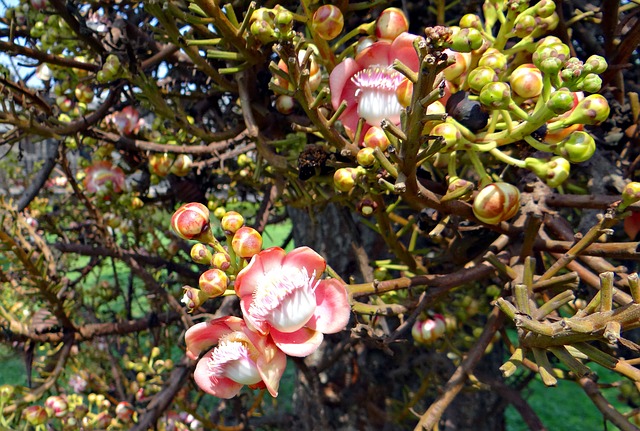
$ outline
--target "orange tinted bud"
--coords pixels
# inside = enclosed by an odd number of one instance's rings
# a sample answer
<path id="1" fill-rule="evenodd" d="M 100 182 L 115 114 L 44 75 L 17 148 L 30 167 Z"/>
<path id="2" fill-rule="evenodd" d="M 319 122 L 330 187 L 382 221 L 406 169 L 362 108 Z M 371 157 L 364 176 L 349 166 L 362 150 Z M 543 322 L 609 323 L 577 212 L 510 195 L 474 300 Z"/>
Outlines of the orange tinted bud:
<path id="1" fill-rule="evenodd" d="M 536 97 L 541 94 L 543 83 L 542 74 L 540 70 L 532 64 L 522 64 L 513 71 L 509 79 L 513 93 L 514 91 L 517 95 L 526 99 Z"/>
<path id="2" fill-rule="evenodd" d="M 262 238 L 259 232 L 252 228 L 244 226 L 236 231 L 232 240 L 232 247 L 237 256 L 244 258 L 250 258 L 261 251 L 262 247 Z"/>
<path id="3" fill-rule="evenodd" d="M 244 225 L 244 219 L 242 215 L 234 211 L 227 211 L 221 220 L 221 226 L 225 234 L 229 235 L 233 234 Z"/>
<path id="4" fill-rule="evenodd" d="M 334 184 L 336 188 L 340 191 L 344 192 L 348 192 L 352 190 L 355 186 L 356 177 L 354 168 L 339 168 L 334 174 Z"/>
<path id="5" fill-rule="evenodd" d="M 193 245 L 190 251 L 190 255 L 192 260 L 197 263 L 205 265 L 210 264 L 212 259 L 212 255 L 210 251 L 207 246 L 201 243 L 197 243 Z"/>
<path id="6" fill-rule="evenodd" d="M 476 196 L 473 203 L 473 211 L 476 217 L 481 221 L 485 223 L 495 225 L 512 217 L 518 212 L 520 205 L 520 193 L 517 187 L 505 182 L 492 183 L 483 188 Z"/>
<path id="7" fill-rule="evenodd" d="M 331 40 L 338 36 L 341 33 L 344 26 L 344 18 L 342 13 L 338 7 L 331 5 L 323 5 L 316 10 L 313 16 L 311 25 L 315 33 L 321 38 L 327 40 Z"/>
<path id="8" fill-rule="evenodd" d="M 167 153 L 153 153 L 149 158 L 149 171 L 154 174 L 163 177 L 169 174 L 172 165 L 174 160 L 173 160 L 172 156 Z"/>
<path id="9" fill-rule="evenodd" d="M 360 165 L 366 168 L 372 167 L 376 162 L 376 158 L 374 154 L 375 149 L 370 147 L 366 147 L 360 149 L 357 154 L 357 160 Z"/>
<path id="10" fill-rule="evenodd" d="M 382 151 L 386 150 L 390 144 L 390 142 L 386 134 L 381 127 L 373 126 L 368 129 L 363 139 L 364 145 L 367 147 L 373 148 L 378 147 Z"/>
<path id="11" fill-rule="evenodd" d="M 443 74 L 447 80 L 454 83 L 458 83 L 457 80 L 462 78 L 466 72 L 470 63 L 470 53 L 462 53 L 448 49 L 443 50 L 449 57 L 449 58 L 453 57 L 455 62 L 443 70 Z"/>
<path id="12" fill-rule="evenodd" d="M 403 107 L 408 107 L 411 103 L 413 93 L 413 89 L 414 85 L 410 80 L 405 78 L 398 86 L 396 89 L 396 94 L 399 104 Z"/>
<path id="13" fill-rule="evenodd" d="M 193 202 L 181 206 L 173 215 L 171 221 L 171 227 L 178 236 L 186 240 L 196 239 L 204 233 L 209 231 L 209 216 L 210 214 L 208 208 L 202 204 Z"/>
<path id="14" fill-rule="evenodd" d="M 191 156 L 184 154 L 178 154 L 170 169 L 170 172 L 175 175 L 181 177 L 186 176 L 190 172 L 193 162 Z"/>
<path id="15" fill-rule="evenodd" d="M 391 7 L 382 11 L 376 22 L 375 35 L 381 39 L 393 40 L 402 33 L 408 31 L 409 25 L 407 18 L 401 9 L 393 7 Z"/>
<path id="16" fill-rule="evenodd" d="M 25 420 L 31 425 L 37 426 L 45 424 L 48 418 L 48 415 L 44 407 L 37 405 L 32 405 L 27 407 L 22 411 L 22 415 Z"/>
<path id="17" fill-rule="evenodd" d="M 222 270 L 214 268 L 215 269 L 210 269 L 201 274 L 199 278 L 199 288 L 210 297 L 217 297 L 223 294 L 227 289 L 229 280 L 227 275 Z"/>

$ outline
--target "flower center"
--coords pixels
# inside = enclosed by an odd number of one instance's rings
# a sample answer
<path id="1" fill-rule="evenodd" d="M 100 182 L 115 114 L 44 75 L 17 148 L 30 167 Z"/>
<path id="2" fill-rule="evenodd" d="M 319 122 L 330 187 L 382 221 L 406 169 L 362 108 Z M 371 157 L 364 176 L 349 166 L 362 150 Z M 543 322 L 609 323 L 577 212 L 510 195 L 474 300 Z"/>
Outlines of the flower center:
<path id="1" fill-rule="evenodd" d="M 235 340 L 231 338 L 222 337 L 218 345 L 213 350 L 208 365 L 212 378 L 226 377 L 238 383 L 246 385 L 254 385 L 262 380 L 255 362 L 251 357 L 249 350 L 244 342 Z"/>
<path id="2" fill-rule="evenodd" d="M 354 84 L 358 87 L 355 94 L 358 104 L 357 111 L 359 116 L 365 119 L 367 123 L 373 126 L 380 126 L 380 122 L 386 118 L 395 124 L 400 123 L 400 114 L 402 108 L 398 101 L 396 94 L 396 90 L 405 77 L 402 74 L 390 67 L 376 66 L 371 66 L 356 73 L 351 79 Z"/>
<path id="3" fill-rule="evenodd" d="M 248 313 L 258 320 L 266 320 L 277 330 L 283 332 L 293 332 L 303 327 L 314 313 L 316 306 L 315 288 L 320 283 L 315 278 L 315 272 L 311 278 L 305 269 L 294 268 L 284 272 L 273 271 L 266 275 L 265 279 L 256 289 L 253 294 L 253 300 Z"/>

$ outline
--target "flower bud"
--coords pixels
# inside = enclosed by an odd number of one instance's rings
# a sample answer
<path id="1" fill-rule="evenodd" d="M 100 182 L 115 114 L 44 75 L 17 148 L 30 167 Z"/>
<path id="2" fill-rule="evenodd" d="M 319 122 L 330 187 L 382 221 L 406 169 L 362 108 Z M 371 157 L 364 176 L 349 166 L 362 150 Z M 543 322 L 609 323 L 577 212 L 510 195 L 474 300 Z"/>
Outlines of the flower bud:
<path id="1" fill-rule="evenodd" d="M 311 26 L 316 35 L 325 40 L 331 40 L 337 37 L 341 33 L 344 26 L 344 18 L 340 9 L 333 5 L 321 5 L 313 14 Z"/>
<path id="2" fill-rule="evenodd" d="M 378 204 L 369 197 L 365 197 L 358 202 L 356 206 L 356 209 L 358 213 L 365 217 L 369 217 L 376 212 L 378 208 Z"/>
<path id="3" fill-rule="evenodd" d="M 377 126 L 371 126 L 364 135 L 363 142 L 366 147 L 374 148 L 377 147 L 382 151 L 386 151 L 386 150 L 390 144 L 390 142 L 386 134 L 383 129 Z"/>
<path id="4" fill-rule="evenodd" d="M 178 154 L 175 159 L 170 169 L 170 173 L 171 173 L 177 176 L 182 177 L 186 176 L 191 170 L 193 162 L 191 156 L 186 154 Z"/>
<path id="5" fill-rule="evenodd" d="M 468 53 L 481 47 L 484 43 L 484 39 L 480 31 L 474 28 L 463 28 L 451 35 L 451 47 L 454 51 Z"/>
<path id="6" fill-rule="evenodd" d="M 593 73 L 588 73 L 582 80 L 579 84 L 578 89 L 591 93 L 596 93 L 601 90 L 602 83 L 602 79 L 597 75 Z"/>
<path id="7" fill-rule="evenodd" d="M 622 198 L 622 202 L 620 206 L 623 210 L 630 205 L 636 202 L 640 201 L 640 182 L 629 182 L 625 187 L 623 191 L 621 196 Z"/>
<path id="8" fill-rule="evenodd" d="M 23 417 L 30 425 L 37 426 L 45 424 L 48 419 L 48 415 L 46 409 L 39 405 L 32 405 L 25 408 L 22 412 Z"/>
<path id="9" fill-rule="evenodd" d="M 149 165 L 149 171 L 154 174 L 158 175 L 160 177 L 164 177 L 168 175 L 170 171 L 172 165 L 174 161 L 172 155 L 166 153 L 155 153 L 150 156 L 148 161 Z"/>
<path id="10" fill-rule="evenodd" d="M 534 64 L 544 73 L 553 74 L 557 74 L 569 59 L 570 53 L 568 46 L 562 43 L 555 43 L 555 44 L 539 46 L 533 54 L 532 59 Z"/>
<path id="11" fill-rule="evenodd" d="M 412 336 L 417 343 L 425 345 L 429 345 L 443 336 L 446 330 L 446 325 L 444 317 L 440 314 L 436 314 L 431 318 L 416 320 L 412 328 Z"/>
<path id="12" fill-rule="evenodd" d="M 483 66 L 492 68 L 498 74 L 499 74 L 505 71 L 507 66 L 507 59 L 505 55 L 501 52 L 494 48 L 489 48 L 482 56 L 478 62 L 478 66 Z"/>
<path id="13" fill-rule="evenodd" d="M 133 407 L 130 403 L 125 401 L 121 401 L 116 405 L 115 412 L 117 419 L 121 421 L 126 423 L 132 420 L 133 415 L 135 411 Z"/>
<path id="14" fill-rule="evenodd" d="M 592 94 L 579 101 L 572 113 L 563 122 L 564 125 L 578 124 L 593 125 L 597 125 L 604 121 L 608 118 L 610 112 L 610 108 L 606 99 L 601 94 Z"/>
<path id="15" fill-rule="evenodd" d="M 393 40 L 402 33 L 408 31 L 409 25 L 407 18 L 401 9 L 393 7 L 390 7 L 382 11 L 376 22 L 375 35 L 380 39 Z"/>
<path id="16" fill-rule="evenodd" d="M 601 74 L 606 71 L 608 65 L 606 61 L 602 56 L 596 55 L 591 55 L 585 62 L 584 67 L 586 72 L 591 73 L 597 74 Z"/>
<path id="17" fill-rule="evenodd" d="M 81 83 L 77 85 L 74 92 L 76 99 L 80 102 L 87 104 L 93 102 L 94 94 L 93 90 L 90 86 Z"/>
<path id="18" fill-rule="evenodd" d="M 594 138 L 589 134 L 583 131 L 574 131 L 570 136 L 559 143 L 557 149 L 553 152 L 568 159 L 572 163 L 579 163 L 590 159 L 596 150 L 596 144 Z"/>
<path id="19" fill-rule="evenodd" d="M 396 96 L 399 103 L 404 108 L 408 107 L 411 103 L 413 92 L 414 85 L 409 79 L 405 78 L 400 83 L 396 89 Z"/>
<path id="20" fill-rule="evenodd" d="M 221 207 L 216 207 L 213 211 L 213 213 L 214 217 L 220 220 L 225 215 L 227 211 L 226 212 L 225 208 L 220 206 Z"/>
<path id="21" fill-rule="evenodd" d="M 556 6 L 554 1 L 549 0 L 541 0 L 534 6 L 536 15 L 542 18 L 547 18 L 553 15 L 556 10 Z"/>
<path id="22" fill-rule="evenodd" d="M 210 214 L 208 208 L 200 203 L 193 202 L 182 205 L 173 215 L 171 221 L 171 226 L 175 233 L 182 238 L 189 240 L 196 239 L 209 231 L 210 224 L 209 219 Z"/>
<path id="23" fill-rule="evenodd" d="M 524 38 L 530 34 L 535 30 L 537 23 L 535 17 L 531 15 L 527 14 L 521 14 L 516 18 L 513 30 L 515 35 L 520 38 Z"/>
<path id="24" fill-rule="evenodd" d="M 221 270 L 225 271 L 231 266 L 231 262 L 230 257 L 227 253 L 221 252 L 217 252 L 213 254 L 211 262 L 212 266 Z"/>
<path id="25" fill-rule="evenodd" d="M 562 114 L 570 110 L 574 107 L 575 96 L 572 92 L 565 90 L 559 90 L 552 93 L 549 99 L 546 103 L 546 107 L 552 111 L 557 114 Z"/>
<path id="26" fill-rule="evenodd" d="M 428 105 L 426 111 L 426 115 L 441 115 L 441 119 L 435 120 L 430 120 L 425 122 L 423 127 L 422 134 L 424 135 L 428 135 L 434 126 L 441 123 L 446 119 L 447 115 L 445 106 L 439 101 L 435 101 Z"/>
<path id="27" fill-rule="evenodd" d="M 92 422 L 93 429 L 107 429 L 111 423 L 112 418 L 108 412 L 106 411 L 102 411 L 95 416 Z"/>
<path id="28" fill-rule="evenodd" d="M 482 28 L 482 24 L 481 20 L 479 16 L 475 14 L 466 14 L 460 19 L 459 23 L 459 27 L 464 28 L 471 28 L 480 29 Z"/>
<path id="29" fill-rule="evenodd" d="M 59 396 L 49 396 L 45 401 L 44 405 L 46 410 L 49 415 L 59 418 L 66 416 L 68 412 L 68 403 L 63 397 Z"/>
<path id="30" fill-rule="evenodd" d="M 507 109 L 512 100 L 511 97 L 511 90 L 508 84 L 500 81 L 489 83 L 483 87 L 479 95 L 479 101 L 490 109 Z"/>
<path id="31" fill-rule="evenodd" d="M 543 80 L 541 71 L 531 63 L 519 65 L 510 75 L 509 80 L 513 92 L 524 99 L 535 98 L 541 94 L 543 86 Z"/>
<path id="32" fill-rule="evenodd" d="M 511 218 L 518 212 L 520 205 L 520 193 L 518 188 L 509 183 L 502 182 L 487 184 L 476 196 L 473 203 L 473 211 L 475 216 L 481 221 L 488 224 L 495 225 Z"/>
<path id="33" fill-rule="evenodd" d="M 454 63 L 445 68 L 442 72 L 444 76 L 448 81 L 456 83 L 457 79 L 462 77 L 466 73 L 470 63 L 470 55 L 467 53 L 462 53 L 448 49 L 443 50 L 449 57 L 450 60 L 453 56 Z"/>
<path id="34" fill-rule="evenodd" d="M 250 29 L 251 34 L 259 41 L 264 44 L 276 41 L 277 37 L 271 24 L 265 20 L 258 19 L 251 24 Z"/>
<path id="35" fill-rule="evenodd" d="M 183 286 L 183 296 L 181 301 L 186 307 L 188 313 L 192 313 L 196 309 L 200 307 L 209 297 L 207 294 L 199 289 L 189 286 Z"/>
<path id="36" fill-rule="evenodd" d="M 252 228 L 245 226 L 236 231 L 232 240 L 232 248 L 237 256 L 244 258 L 250 258 L 262 250 L 262 238 L 259 232 Z"/>
<path id="37" fill-rule="evenodd" d="M 568 178 L 570 171 L 570 162 L 564 158 L 559 156 L 554 156 L 549 161 L 545 161 L 535 158 L 525 158 L 525 167 L 532 171 L 534 173 L 550 187 L 554 188 L 559 186 Z"/>
<path id="38" fill-rule="evenodd" d="M 206 265 L 210 264 L 212 259 L 212 254 L 206 245 L 201 243 L 197 243 L 192 246 L 190 251 L 190 255 L 192 260 L 196 263 Z"/>
<path id="39" fill-rule="evenodd" d="M 233 211 L 227 211 L 221 220 L 221 227 L 227 236 L 233 234 L 244 225 L 244 217 L 237 212 Z"/>
<path id="40" fill-rule="evenodd" d="M 292 96 L 286 95 L 279 95 L 276 99 L 274 105 L 277 111 L 284 115 L 290 115 L 294 111 L 296 104 L 295 100 Z"/>
<path id="41" fill-rule="evenodd" d="M 471 193 L 475 187 L 473 183 L 464 179 L 457 177 L 448 179 L 448 186 L 445 195 L 441 197 L 441 202 L 445 202 L 456 199 L 467 200 L 471 197 Z"/>
<path id="42" fill-rule="evenodd" d="M 444 122 L 436 125 L 430 130 L 430 135 L 436 136 L 440 136 L 444 138 L 445 146 L 439 151 L 442 153 L 448 152 L 454 149 L 457 144 L 462 140 L 462 136 L 460 132 L 457 127 L 453 124 L 448 122 Z"/>
<path id="43" fill-rule="evenodd" d="M 498 77 L 494 69 L 486 66 L 479 66 L 470 71 L 468 77 L 467 81 L 470 87 L 475 93 L 479 93 L 484 86 L 492 82 L 498 81 Z"/>
<path id="44" fill-rule="evenodd" d="M 368 147 L 364 147 L 359 150 L 356 157 L 358 164 L 365 168 L 369 168 L 374 166 L 377 160 L 375 156 L 375 152 L 374 148 Z"/>
<path id="45" fill-rule="evenodd" d="M 223 294 L 227 290 L 229 279 L 225 272 L 219 269 L 214 268 L 203 272 L 199 278 L 199 289 L 210 297 L 217 297 Z"/>
<path id="46" fill-rule="evenodd" d="M 355 169 L 349 167 L 347 168 L 340 168 L 335 171 L 334 176 L 334 184 L 337 189 L 342 192 L 349 192 L 355 187 L 357 175 Z"/>

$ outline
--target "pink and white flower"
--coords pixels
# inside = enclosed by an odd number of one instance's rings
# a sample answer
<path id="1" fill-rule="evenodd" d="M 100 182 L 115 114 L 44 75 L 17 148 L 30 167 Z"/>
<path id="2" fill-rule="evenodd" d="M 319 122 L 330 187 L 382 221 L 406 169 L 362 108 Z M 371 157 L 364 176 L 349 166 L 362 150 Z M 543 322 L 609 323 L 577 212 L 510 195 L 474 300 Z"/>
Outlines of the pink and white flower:
<path id="1" fill-rule="evenodd" d="M 110 115 L 110 120 L 115 126 L 119 133 L 128 136 L 139 132 L 140 127 L 144 124 L 144 120 L 140 119 L 140 115 L 137 109 L 131 106 L 127 106 L 120 111 L 119 111 Z"/>
<path id="2" fill-rule="evenodd" d="M 286 366 L 286 355 L 278 349 L 270 337 L 250 330 L 242 318 L 228 316 L 197 324 L 187 330 L 185 336 L 187 357 L 197 359 L 203 351 L 210 349 L 198 362 L 194 374 L 194 380 L 203 391 L 218 397 L 227 399 L 236 396 L 244 385 L 254 388 L 266 387 L 270 394 L 276 398 L 278 392 L 279 382 Z"/>
<path id="3" fill-rule="evenodd" d="M 331 99 L 334 110 L 338 108 L 343 101 L 347 101 L 347 108 L 340 117 L 343 124 L 350 131 L 355 132 L 359 118 L 365 118 L 367 126 L 380 126 L 380 122 L 386 118 L 396 124 L 400 122 L 401 107 L 396 94 L 396 89 L 406 77 L 391 67 L 396 58 L 416 72 L 419 66 L 419 59 L 412 42 L 417 36 L 404 32 L 392 40 L 379 40 L 366 47 L 356 55 L 355 59 L 348 58 L 336 66 L 331 73 L 330 78 Z"/>
<path id="4" fill-rule="evenodd" d="M 345 328 L 350 316 L 350 308 L 345 287 L 342 283 L 334 279 L 319 279 L 326 268 L 326 262 L 319 254 L 307 247 L 300 247 L 287 254 L 282 248 L 274 247 L 262 251 L 254 256 L 247 267 L 238 274 L 235 283 L 235 291 L 240 298 L 244 319 L 250 328 L 262 334 L 269 334 L 277 346 L 289 356 L 304 357 L 314 352 L 323 340 L 323 335 L 339 332 Z"/>
<path id="5" fill-rule="evenodd" d="M 85 171 L 84 185 L 88 193 L 100 193 L 110 191 L 109 186 L 113 192 L 118 193 L 123 192 L 125 185 L 125 173 L 118 167 L 114 167 L 109 161 L 103 160 L 95 162 L 89 167 Z"/>

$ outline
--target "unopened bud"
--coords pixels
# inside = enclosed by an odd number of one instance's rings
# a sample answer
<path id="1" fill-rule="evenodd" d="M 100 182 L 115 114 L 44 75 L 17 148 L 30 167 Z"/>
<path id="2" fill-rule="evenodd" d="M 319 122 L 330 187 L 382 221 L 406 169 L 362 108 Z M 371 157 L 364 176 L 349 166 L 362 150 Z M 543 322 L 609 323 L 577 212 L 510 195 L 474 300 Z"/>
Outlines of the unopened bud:
<path id="1" fill-rule="evenodd" d="M 369 168 L 374 166 L 376 162 L 375 152 L 374 148 L 368 147 L 364 147 L 359 150 L 356 157 L 358 162 L 362 167 Z"/>
<path id="2" fill-rule="evenodd" d="M 510 75 L 509 80 L 513 92 L 524 99 L 535 98 L 541 94 L 543 86 L 543 80 L 541 71 L 531 63 L 519 65 Z"/>
<path id="3" fill-rule="evenodd" d="M 437 136 L 441 136 L 444 140 L 445 144 L 440 151 L 441 153 L 445 153 L 455 149 L 455 146 L 462 140 L 462 136 L 460 132 L 457 127 L 453 124 L 448 122 L 444 122 L 436 125 L 430 130 L 430 135 Z"/>
<path id="4" fill-rule="evenodd" d="M 193 261 L 200 264 L 207 265 L 211 263 L 212 255 L 210 251 L 207 246 L 201 243 L 197 243 L 192 246 L 190 252 L 190 256 Z"/>
<path id="5" fill-rule="evenodd" d="M 219 269 L 214 268 L 203 272 L 199 278 L 199 286 L 202 291 L 210 297 L 217 297 L 223 294 L 227 290 L 229 279 L 225 272 Z"/>
<path id="6" fill-rule="evenodd" d="M 209 231 L 209 216 L 210 214 L 208 208 L 202 204 L 193 202 L 181 206 L 173 215 L 171 221 L 171 226 L 175 233 L 182 238 L 187 240 L 196 239 Z"/>
<path id="7" fill-rule="evenodd" d="M 229 235 L 233 234 L 244 225 L 244 217 L 237 212 L 233 211 L 227 211 L 221 220 L 221 227 L 225 233 L 225 234 Z"/>
<path id="8" fill-rule="evenodd" d="M 409 25 L 407 18 L 401 9 L 393 7 L 391 7 L 382 11 L 376 22 L 375 35 L 380 39 L 393 40 L 402 33 L 408 31 Z"/>
<path id="9" fill-rule="evenodd" d="M 355 169 L 348 167 L 350 168 L 340 168 L 335 171 L 334 176 L 334 184 L 336 188 L 340 191 L 345 192 L 349 192 L 355 187 L 357 175 Z"/>
<path id="10" fill-rule="evenodd" d="M 558 156 L 552 157 L 549 161 L 545 161 L 535 158 L 525 158 L 525 166 L 534 173 L 550 187 L 554 188 L 559 186 L 568 178 L 570 171 L 570 162 L 563 157 Z"/>
<path id="11" fill-rule="evenodd" d="M 609 105 L 605 97 L 599 94 L 592 94 L 579 101 L 578 104 L 570 115 L 563 122 L 564 125 L 578 124 L 593 125 L 597 125 L 604 121 L 608 118 L 610 111 Z"/>
<path id="12" fill-rule="evenodd" d="M 412 335 L 415 341 L 420 344 L 429 345 L 443 336 L 446 330 L 446 325 L 444 317 L 440 314 L 436 314 L 431 318 L 416 320 L 412 328 Z"/>
<path id="13" fill-rule="evenodd" d="M 479 93 L 485 85 L 494 82 L 498 81 L 498 77 L 494 69 L 486 66 L 479 66 L 470 71 L 468 77 L 467 81 L 470 87 L 475 93 Z"/>
<path id="14" fill-rule="evenodd" d="M 482 56 L 478 62 L 478 66 L 483 66 L 492 68 L 498 74 L 499 74 L 506 70 L 507 64 L 507 59 L 505 55 L 501 52 L 494 48 L 489 48 Z"/>
<path id="15" fill-rule="evenodd" d="M 553 152 L 568 159 L 572 163 L 579 163 L 590 159 L 596 150 L 596 144 L 594 138 L 589 133 L 582 131 L 574 131 L 573 133 L 559 143 L 557 149 Z"/>
<path id="16" fill-rule="evenodd" d="M 479 48 L 483 45 L 484 39 L 480 31 L 474 28 L 463 28 L 453 34 L 451 38 L 451 49 L 460 52 L 470 52 Z"/>
<path id="17" fill-rule="evenodd" d="M 337 37 L 341 33 L 344 26 L 344 18 L 342 12 L 337 6 L 331 5 L 321 5 L 314 13 L 312 20 L 311 26 L 314 32 L 321 38 L 327 40 L 331 40 Z"/>
<path id="18" fill-rule="evenodd" d="M 374 148 L 377 147 L 382 151 L 386 151 L 386 150 L 390 144 L 390 142 L 386 134 L 383 129 L 377 126 L 371 126 L 367 131 L 363 139 L 363 142 L 366 147 Z"/>
<path id="19" fill-rule="evenodd" d="M 178 154 L 175 159 L 170 169 L 170 173 L 171 173 L 177 176 L 182 177 L 186 176 L 191 170 L 192 164 L 193 166 L 193 161 L 190 155 L 184 154 Z"/>
<path id="20" fill-rule="evenodd" d="M 183 296 L 181 301 L 186 307 L 188 313 L 192 313 L 196 309 L 202 305 L 209 297 L 207 294 L 199 289 L 189 286 L 183 286 Z"/>
<path id="21" fill-rule="evenodd" d="M 250 227 L 244 226 L 236 231 L 233 237 L 231 245 L 236 255 L 245 258 L 250 258 L 262 250 L 262 237 L 258 231 Z"/>
<path id="22" fill-rule="evenodd" d="M 489 83 L 483 87 L 479 95 L 479 101 L 484 105 L 490 109 L 507 109 L 512 100 L 511 97 L 511 89 L 507 83 L 499 81 Z"/>
<path id="23" fill-rule="evenodd" d="M 217 252 L 213 254 L 211 262 L 212 266 L 221 270 L 225 271 L 231 266 L 231 262 L 230 257 L 227 253 L 221 252 Z"/>
<path id="24" fill-rule="evenodd" d="M 509 219 L 516 215 L 520 206 L 520 193 L 517 187 L 509 183 L 504 182 L 490 183 L 482 189 L 476 196 L 473 203 L 473 211 L 476 217 L 481 221 L 488 224 L 495 225 L 501 222 Z"/>
<path id="25" fill-rule="evenodd" d="M 625 187 L 622 193 L 622 202 L 620 206 L 623 210 L 630 205 L 636 202 L 640 201 L 640 182 L 629 182 Z"/>

